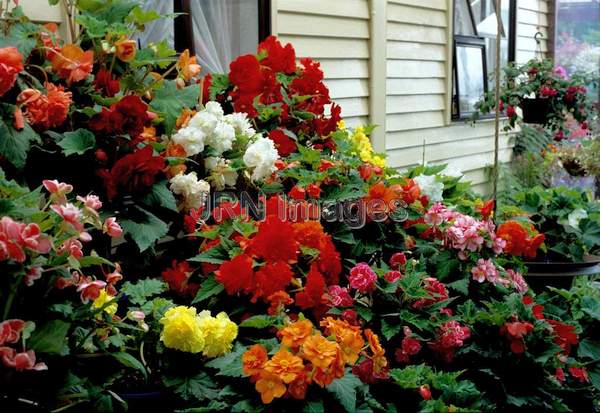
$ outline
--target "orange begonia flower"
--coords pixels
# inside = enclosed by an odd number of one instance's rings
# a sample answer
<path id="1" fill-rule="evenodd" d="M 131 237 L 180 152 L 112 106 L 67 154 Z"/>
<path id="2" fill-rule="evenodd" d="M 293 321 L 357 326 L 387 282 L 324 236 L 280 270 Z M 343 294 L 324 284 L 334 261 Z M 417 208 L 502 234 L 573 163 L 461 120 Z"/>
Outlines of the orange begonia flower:
<path id="1" fill-rule="evenodd" d="M 186 126 L 191 118 L 195 115 L 196 111 L 189 108 L 184 108 L 180 115 L 179 116 L 176 120 L 175 126 L 176 130 Z"/>
<path id="2" fill-rule="evenodd" d="M 292 304 L 294 301 L 287 292 L 281 290 L 274 293 L 267 297 L 267 301 L 271 304 L 266 312 L 270 315 L 276 315 L 285 309 L 286 306 Z"/>
<path id="3" fill-rule="evenodd" d="M 278 335 L 281 339 L 283 345 L 288 347 L 294 350 L 298 349 L 311 334 L 313 329 L 313 325 L 310 321 L 305 319 L 306 320 L 300 320 L 296 322 L 289 325 L 278 332 Z"/>
<path id="4" fill-rule="evenodd" d="M 200 72 L 202 68 L 196 61 L 196 56 L 191 57 L 188 48 L 181 53 L 177 63 L 177 67 L 180 73 L 185 80 L 188 81 L 193 77 L 197 76 Z"/>
<path id="5" fill-rule="evenodd" d="M 51 59 L 53 69 L 61 78 L 66 79 L 68 83 L 78 82 L 84 79 L 92 72 L 94 55 L 92 50 L 84 51 L 77 45 L 70 44 L 63 47 L 58 51 L 52 54 Z"/>
<path id="6" fill-rule="evenodd" d="M 263 369 L 264 365 L 268 359 L 268 355 L 266 349 L 261 344 L 256 344 L 251 347 L 244 353 L 242 357 L 243 369 L 244 374 L 251 376 L 258 375 Z"/>
<path id="7" fill-rule="evenodd" d="M 116 55 L 118 59 L 124 62 L 128 62 L 134 59 L 136 54 L 137 49 L 137 44 L 135 40 L 124 38 L 122 38 L 115 43 L 116 49 Z"/>
<path id="8" fill-rule="evenodd" d="M 310 383 L 310 379 L 308 375 L 304 372 L 295 380 L 288 385 L 288 392 L 290 396 L 296 399 L 301 400 L 305 398 L 307 389 Z"/>
<path id="9" fill-rule="evenodd" d="M 302 345 L 302 356 L 316 367 L 324 369 L 328 368 L 334 361 L 340 352 L 340 347 L 336 342 L 330 341 L 321 335 L 319 334 L 307 338 Z"/>
<path id="10" fill-rule="evenodd" d="M 259 379 L 255 385 L 256 390 L 261 394 L 261 399 L 264 404 L 268 404 L 272 402 L 274 398 L 278 398 L 283 396 L 286 391 L 286 387 L 282 380 L 278 376 L 271 374 L 266 373 L 262 373 Z"/>
<path id="11" fill-rule="evenodd" d="M 338 344 L 340 345 L 343 361 L 348 364 L 354 365 L 358 359 L 361 351 L 364 345 L 364 341 L 361 335 L 359 328 L 350 324 L 344 320 L 337 320 L 330 317 L 328 317 L 321 321 L 321 326 L 325 328 L 325 333 L 328 335 L 334 335 Z"/>
<path id="12" fill-rule="evenodd" d="M 344 376 L 344 363 L 342 355 L 339 348 L 332 362 L 328 368 L 317 368 L 313 377 L 313 381 L 322 387 L 328 386 L 330 384 L 337 378 L 340 378 Z"/>
<path id="13" fill-rule="evenodd" d="M 293 381 L 304 372 L 305 367 L 301 358 L 291 354 L 286 348 L 281 348 L 273 357 L 273 358 L 265 363 L 264 370 L 279 377 L 283 382 L 287 384 Z"/>
<path id="14" fill-rule="evenodd" d="M 367 338 L 368 343 L 373 355 L 371 359 L 373 363 L 373 371 L 376 375 L 387 367 L 387 360 L 385 357 L 385 351 L 381 345 L 378 336 L 369 329 L 365 329 L 364 333 Z"/>

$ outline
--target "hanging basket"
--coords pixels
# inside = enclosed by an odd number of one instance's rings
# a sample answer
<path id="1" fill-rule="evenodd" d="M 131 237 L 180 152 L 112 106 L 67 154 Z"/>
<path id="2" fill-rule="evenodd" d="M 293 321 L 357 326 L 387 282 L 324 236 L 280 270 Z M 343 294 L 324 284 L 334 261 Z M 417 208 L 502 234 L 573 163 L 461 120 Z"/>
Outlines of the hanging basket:
<path id="1" fill-rule="evenodd" d="M 550 111 L 551 105 L 550 99 L 546 98 L 524 98 L 520 104 L 523 114 L 523 122 L 531 124 L 546 124 L 548 120 L 548 116 Z"/>
<path id="2" fill-rule="evenodd" d="M 585 255 L 582 262 L 575 262 L 557 261 L 540 259 L 535 261 L 525 262 L 527 268 L 527 272 L 525 278 L 534 291 L 543 291 L 548 285 L 557 288 L 570 288 L 573 278 L 579 276 L 588 276 L 600 273 L 600 256 L 592 255 Z"/>

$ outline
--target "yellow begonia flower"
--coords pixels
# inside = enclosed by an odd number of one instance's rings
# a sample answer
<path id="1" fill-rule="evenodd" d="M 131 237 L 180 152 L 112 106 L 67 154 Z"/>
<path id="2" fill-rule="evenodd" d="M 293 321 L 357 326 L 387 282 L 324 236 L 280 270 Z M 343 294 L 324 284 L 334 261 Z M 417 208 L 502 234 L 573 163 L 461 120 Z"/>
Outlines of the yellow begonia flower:
<path id="1" fill-rule="evenodd" d="M 358 126 L 350 138 L 354 146 L 356 154 L 358 155 L 363 162 L 367 162 L 375 166 L 383 168 L 386 166 L 385 159 L 378 155 L 374 154 L 372 146 L 369 137 L 364 133 L 364 129 L 362 126 Z"/>
<path id="2" fill-rule="evenodd" d="M 337 128 L 341 130 L 346 130 L 346 128 L 345 121 L 343 120 L 339 120 L 337 124 Z"/>
<path id="3" fill-rule="evenodd" d="M 103 307 L 103 311 L 110 315 L 114 315 L 118 309 L 118 305 L 114 297 L 109 295 L 105 290 L 101 290 L 99 296 L 93 301 L 92 306 L 95 309 L 99 309 Z M 104 307 L 109 302 L 114 302 L 108 305 Z"/>
<path id="4" fill-rule="evenodd" d="M 208 357 L 217 357 L 231 351 L 233 341 L 236 337 L 238 332 L 238 328 L 236 324 L 231 321 L 226 313 L 222 312 L 215 317 L 210 317 L 210 312 L 205 310 L 199 314 L 200 323 L 206 334 L 205 339 L 205 347 L 203 351 L 203 354 Z"/>
<path id="5" fill-rule="evenodd" d="M 160 338 L 166 347 L 192 353 L 198 353 L 204 350 L 205 342 L 205 333 L 201 326 L 201 322 L 196 313 L 196 309 L 183 306 L 178 306 L 168 310 L 160 320 L 163 325 L 163 330 Z"/>

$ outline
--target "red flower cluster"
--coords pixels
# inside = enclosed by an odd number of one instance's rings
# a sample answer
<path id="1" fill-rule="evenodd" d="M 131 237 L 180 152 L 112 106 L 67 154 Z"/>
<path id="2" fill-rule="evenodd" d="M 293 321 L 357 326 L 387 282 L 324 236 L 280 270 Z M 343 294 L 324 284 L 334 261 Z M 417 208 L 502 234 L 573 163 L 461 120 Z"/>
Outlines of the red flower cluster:
<path id="1" fill-rule="evenodd" d="M 516 320 L 511 322 L 506 322 L 500 329 L 500 334 L 504 336 L 509 340 L 510 344 L 511 351 L 516 354 L 524 353 L 525 349 L 525 344 L 524 337 L 533 330 L 533 325 L 528 322 L 521 322 Z"/>
<path id="2" fill-rule="evenodd" d="M 435 278 L 429 277 L 424 279 L 424 289 L 429 293 L 429 298 L 422 298 L 413 303 L 413 308 L 422 308 L 443 301 L 447 300 L 449 297 L 448 292 L 444 284 L 440 282 Z"/>
<path id="3" fill-rule="evenodd" d="M 545 320 L 552 326 L 554 338 L 554 343 L 560 346 L 563 350 L 566 355 L 570 353 L 572 345 L 578 344 L 578 336 L 575 332 L 575 327 L 571 325 L 563 323 L 559 321 L 553 320 Z"/>
<path id="4" fill-rule="evenodd" d="M 148 105 L 141 100 L 139 96 L 129 95 L 124 97 L 118 102 L 110 106 L 110 109 L 103 107 L 101 112 L 95 115 L 90 122 L 90 128 L 97 132 L 101 131 L 111 134 L 129 134 L 131 138 L 135 138 L 143 132 L 143 128 L 149 125 L 152 119 L 148 111 Z"/>
<path id="5" fill-rule="evenodd" d="M 118 93 L 120 89 L 120 85 L 119 80 L 114 78 L 112 74 L 108 70 L 104 69 L 100 69 L 95 75 L 94 82 L 94 86 L 97 91 L 109 97 L 114 97 Z"/>
<path id="6" fill-rule="evenodd" d="M 516 256 L 524 256 L 529 258 L 533 258 L 537 255 L 537 250 L 545 240 L 544 234 L 539 234 L 532 225 L 529 225 L 529 229 L 527 229 L 520 223 L 516 221 L 506 221 L 497 228 L 496 235 L 506 241 L 506 245 L 504 249 L 504 253 L 512 254 Z"/>
<path id="7" fill-rule="evenodd" d="M 434 342 L 429 344 L 431 348 L 439 354 L 445 361 L 450 362 L 454 356 L 455 349 L 461 347 L 464 343 L 464 341 L 470 338 L 470 327 L 462 326 L 457 321 L 453 320 L 444 323 L 437 333 L 437 338 Z"/>
<path id="8" fill-rule="evenodd" d="M 410 363 L 410 356 L 415 355 L 419 353 L 422 347 L 420 341 L 414 338 L 413 337 L 413 333 L 409 327 L 404 327 L 404 337 L 399 348 L 395 351 L 396 360 L 401 363 Z"/>
<path id="9" fill-rule="evenodd" d="M 189 264 L 185 261 L 178 262 L 177 260 L 173 260 L 171 268 L 165 269 L 162 273 L 163 280 L 167 283 L 170 289 L 183 296 L 195 297 L 200 285 L 197 283 L 189 282 L 189 279 L 192 274 L 193 270 Z"/>
<path id="10" fill-rule="evenodd" d="M 159 156 L 153 156 L 153 149 L 150 145 L 145 147 L 125 156 L 117 161 L 113 166 L 111 170 L 101 170 L 98 174 L 104 181 L 107 191 L 107 195 L 109 199 L 115 198 L 118 193 L 122 191 L 128 194 L 131 194 L 143 191 L 153 185 L 157 176 L 166 166 L 164 159 Z"/>
<path id="11" fill-rule="evenodd" d="M 0 96 L 4 95 L 7 91 L 11 89 L 15 82 L 19 73 L 23 70 L 23 55 L 14 47 L 5 47 L 0 49 Z"/>
<path id="12" fill-rule="evenodd" d="M 40 253 L 48 253 L 52 247 L 49 240 L 42 236 L 40 228 L 37 224 L 27 224 L 15 222 L 9 217 L 4 216 L 0 221 L 0 261 L 11 260 L 18 262 L 24 262 L 27 258 L 25 249 Z"/>
<path id="13" fill-rule="evenodd" d="M 269 132 L 268 138 L 272 140 L 274 143 L 279 155 L 282 157 L 287 157 L 292 153 L 297 151 L 297 146 L 294 140 L 285 134 L 283 130 L 279 129 L 276 129 Z"/>
<path id="14" fill-rule="evenodd" d="M 48 93 L 43 95 L 39 90 L 31 89 L 27 89 L 20 93 L 17 99 L 17 105 L 25 107 L 24 116 L 31 125 L 38 126 L 44 129 L 48 129 L 62 125 L 68 114 L 72 96 L 72 92 L 65 92 L 63 86 L 57 86 L 51 83 L 44 83 Z"/>

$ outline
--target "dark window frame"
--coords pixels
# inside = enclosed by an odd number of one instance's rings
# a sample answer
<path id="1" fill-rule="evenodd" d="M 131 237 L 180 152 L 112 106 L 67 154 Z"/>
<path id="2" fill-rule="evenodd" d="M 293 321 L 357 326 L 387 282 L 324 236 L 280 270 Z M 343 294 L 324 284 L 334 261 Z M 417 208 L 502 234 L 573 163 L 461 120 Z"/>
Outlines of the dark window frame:
<path id="1" fill-rule="evenodd" d="M 460 85 L 458 81 L 458 75 L 456 62 L 457 50 L 457 45 L 461 45 L 469 47 L 481 46 L 483 55 L 483 65 L 484 93 L 487 93 L 489 89 L 488 80 L 488 66 L 485 42 L 485 37 L 478 34 L 476 24 L 471 5 L 469 0 L 454 0 L 452 14 L 452 22 L 455 23 L 457 1 L 465 1 L 475 36 L 469 36 L 453 34 L 453 47 L 452 78 L 451 103 L 452 107 L 450 111 L 451 115 L 451 120 L 455 121 L 468 119 L 472 112 L 461 113 L 459 103 L 460 89 Z M 508 63 L 516 61 L 516 36 L 517 14 L 517 0 L 509 0 L 509 14 L 508 18 L 509 28 L 507 35 L 508 45 Z M 503 21 L 502 31 L 506 33 L 506 25 Z M 493 7 L 496 8 L 496 1 L 492 0 Z M 492 117 L 494 115 L 484 115 L 482 118 Z M 453 109 L 456 107 L 456 114 Z M 453 31 L 457 30 L 454 27 Z"/>
<path id="2" fill-rule="evenodd" d="M 193 36 L 193 29 L 191 17 L 191 9 L 190 2 L 199 0 L 174 0 L 174 13 L 184 13 L 176 17 L 174 21 L 175 33 L 175 50 L 182 51 L 188 49 L 191 55 L 195 55 Z M 255 0 L 258 4 L 258 37 L 260 43 L 272 33 L 271 10 L 272 4 L 271 0 Z"/>

